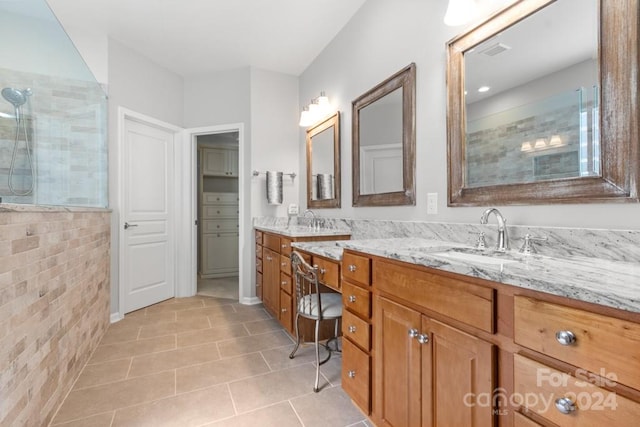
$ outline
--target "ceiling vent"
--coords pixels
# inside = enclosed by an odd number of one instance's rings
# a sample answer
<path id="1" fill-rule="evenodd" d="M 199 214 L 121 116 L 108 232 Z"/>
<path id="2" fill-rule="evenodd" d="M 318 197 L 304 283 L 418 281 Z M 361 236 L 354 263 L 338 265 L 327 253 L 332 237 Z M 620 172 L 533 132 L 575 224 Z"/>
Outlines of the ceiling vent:
<path id="1" fill-rule="evenodd" d="M 481 54 L 483 54 L 489 56 L 495 56 L 503 52 L 511 49 L 512 48 L 502 43 L 496 43 L 479 52 Z"/>

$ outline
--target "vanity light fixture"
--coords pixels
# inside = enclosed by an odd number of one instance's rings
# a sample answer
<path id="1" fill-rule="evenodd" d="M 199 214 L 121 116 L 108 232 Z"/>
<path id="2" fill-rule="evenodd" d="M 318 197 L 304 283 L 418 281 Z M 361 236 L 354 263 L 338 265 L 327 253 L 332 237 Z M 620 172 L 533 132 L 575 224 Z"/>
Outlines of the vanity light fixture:
<path id="1" fill-rule="evenodd" d="M 558 135 L 552 135 L 548 145 L 556 147 L 564 145 L 564 144 L 560 136 Z"/>
<path id="2" fill-rule="evenodd" d="M 448 6 L 444 18 L 445 25 L 452 26 L 459 26 L 468 23 L 476 17 L 478 10 L 477 5 L 475 0 L 449 0 Z"/>
<path id="3" fill-rule="evenodd" d="M 541 138 L 536 139 L 536 140 L 533 148 L 537 150 L 537 149 L 541 149 L 546 147 L 548 145 L 546 139 L 542 138 Z"/>
<path id="4" fill-rule="evenodd" d="M 301 114 L 299 124 L 302 127 L 308 127 L 329 116 L 333 112 L 329 100 L 324 91 L 322 91 L 318 97 L 311 100 L 310 105 L 303 107 Z"/>
<path id="5" fill-rule="evenodd" d="M 521 147 L 521 151 L 523 152 L 527 152 L 532 151 L 533 148 L 532 147 L 530 142 L 528 141 L 526 141 L 522 143 Z"/>
<path id="6" fill-rule="evenodd" d="M 478 92 L 483 93 L 487 92 L 491 89 L 490 88 L 489 86 L 482 86 L 478 88 Z"/>

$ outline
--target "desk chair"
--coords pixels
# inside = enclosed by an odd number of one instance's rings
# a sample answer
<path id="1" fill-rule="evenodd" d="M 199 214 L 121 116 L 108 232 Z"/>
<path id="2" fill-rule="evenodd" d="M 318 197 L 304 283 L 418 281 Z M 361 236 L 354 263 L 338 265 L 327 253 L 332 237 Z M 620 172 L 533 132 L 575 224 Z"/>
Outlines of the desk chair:
<path id="1" fill-rule="evenodd" d="M 292 267 L 295 277 L 296 299 L 296 316 L 295 320 L 296 344 L 289 357 L 293 359 L 300 345 L 299 322 L 300 316 L 315 321 L 315 333 L 316 373 L 314 392 L 318 392 L 320 365 L 324 364 L 331 356 L 331 350 L 327 345 L 328 356 L 322 361 L 319 360 L 319 325 L 322 320 L 334 320 L 336 333 L 338 328 L 338 323 L 342 315 L 342 305 L 341 294 L 335 293 L 321 293 L 319 288 L 318 279 L 318 268 L 308 264 L 296 250 L 291 253 Z"/>

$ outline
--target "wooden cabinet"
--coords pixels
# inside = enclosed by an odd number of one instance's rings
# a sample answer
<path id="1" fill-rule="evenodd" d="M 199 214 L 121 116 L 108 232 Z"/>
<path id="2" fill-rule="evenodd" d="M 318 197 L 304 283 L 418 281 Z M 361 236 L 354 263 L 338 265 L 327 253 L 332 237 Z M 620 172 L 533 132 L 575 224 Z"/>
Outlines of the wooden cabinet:
<path id="1" fill-rule="evenodd" d="M 527 356 L 514 355 L 514 377 L 516 396 L 522 396 L 521 403 L 523 407 L 560 426 L 636 426 L 640 417 L 640 403 L 615 393 L 618 386 L 626 386 L 640 390 L 640 325 L 634 322 L 524 296 L 515 296 L 514 301 L 514 341 L 525 348 L 555 359 L 539 358 L 538 354 L 532 353 Z M 570 369 L 562 371 L 555 368 L 556 363 L 571 365 Z M 533 395 L 541 397 L 536 401 L 524 397 Z"/>
<path id="2" fill-rule="evenodd" d="M 199 229 L 199 270 L 201 278 L 217 278 L 237 275 L 239 266 L 239 222 L 238 193 L 227 193 L 205 192 L 200 196 Z"/>
<path id="3" fill-rule="evenodd" d="M 201 174 L 209 176 L 238 177 L 238 149 L 234 147 L 222 147 L 218 148 L 203 148 L 201 154 Z"/>
<path id="4" fill-rule="evenodd" d="M 261 298 L 265 307 L 284 327 L 290 334 L 295 335 L 294 327 L 296 302 L 295 293 L 295 281 L 292 273 L 290 257 L 293 241 L 319 241 L 349 239 L 349 235 L 329 236 L 310 236 L 290 237 L 275 233 L 256 230 L 255 234 L 256 252 L 256 296 Z M 313 324 L 302 319 L 301 324 L 301 336 L 304 341 L 313 341 Z M 339 275 L 339 269 L 336 261 L 331 266 L 328 260 L 324 260 L 324 270 L 326 275 L 336 282 Z M 314 263 L 311 256 L 302 254 L 309 262 Z M 333 326 L 331 325 L 331 331 L 333 336 Z M 320 281 L 324 280 L 321 274 Z M 340 286 L 336 283 L 336 287 Z M 322 332 L 326 336 L 330 336 Z"/>
<path id="5" fill-rule="evenodd" d="M 474 405 L 474 396 L 491 395 L 493 388 L 494 365 L 492 345 L 414 310 L 385 298 L 376 296 L 374 302 L 375 355 L 374 359 L 375 385 L 374 420 L 382 426 L 493 426 L 493 407 L 486 405 Z"/>
<path id="6" fill-rule="evenodd" d="M 341 287 L 342 291 L 343 311 L 342 331 L 343 335 L 343 350 L 342 387 L 364 413 L 371 414 L 371 325 L 371 298 L 370 273 L 371 265 L 370 258 L 344 251 L 341 268 L 342 280 Z"/>

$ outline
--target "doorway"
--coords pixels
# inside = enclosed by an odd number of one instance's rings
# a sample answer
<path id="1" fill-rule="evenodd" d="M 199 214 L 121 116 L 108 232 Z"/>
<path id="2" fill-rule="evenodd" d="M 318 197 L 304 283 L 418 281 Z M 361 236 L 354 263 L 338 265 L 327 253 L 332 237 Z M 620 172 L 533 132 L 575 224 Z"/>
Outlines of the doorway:
<path id="1" fill-rule="evenodd" d="M 196 145 L 197 215 L 197 294 L 239 301 L 240 194 L 239 179 L 239 130 L 232 130 L 203 134 L 195 136 Z"/>

